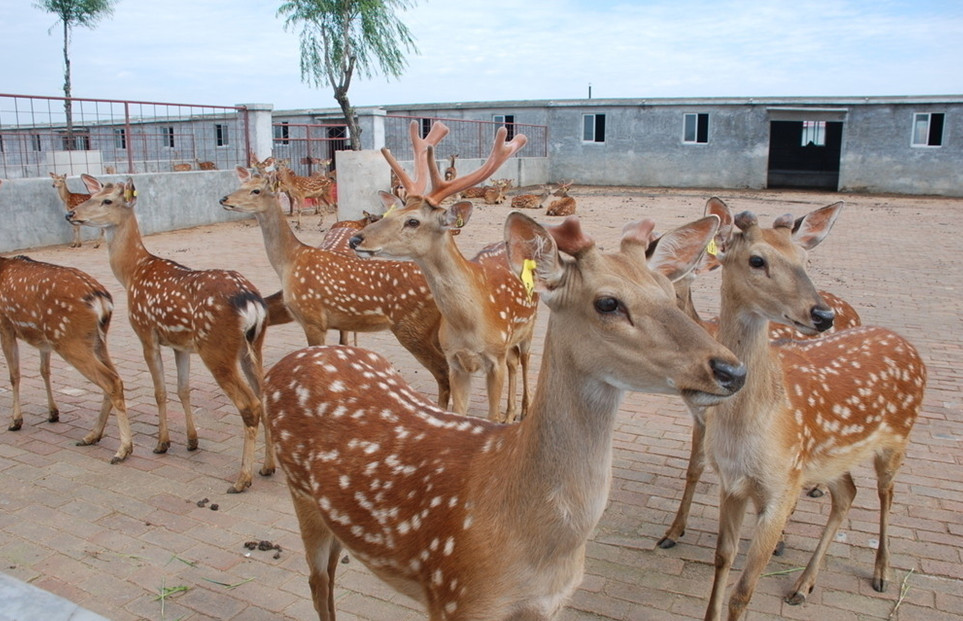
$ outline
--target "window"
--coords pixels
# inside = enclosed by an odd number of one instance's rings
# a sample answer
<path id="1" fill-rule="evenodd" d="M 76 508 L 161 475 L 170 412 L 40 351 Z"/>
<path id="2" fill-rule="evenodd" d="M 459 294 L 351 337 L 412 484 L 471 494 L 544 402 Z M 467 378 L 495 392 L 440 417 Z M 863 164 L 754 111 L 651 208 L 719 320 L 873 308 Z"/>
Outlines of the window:
<path id="1" fill-rule="evenodd" d="M 283 145 L 289 144 L 289 125 L 287 121 L 283 121 L 273 126 L 274 140 Z"/>
<path id="2" fill-rule="evenodd" d="M 118 128 L 114 130 L 114 144 L 115 148 L 120 149 L 126 149 L 126 132 L 125 128 Z"/>
<path id="3" fill-rule="evenodd" d="M 594 142 L 601 143 L 605 142 L 605 114 L 585 114 L 582 116 L 583 124 L 583 134 L 582 138 L 583 142 Z"/>
<path id="4" fill-rule="evenodd" d="M 72 136 L 65 132 L 61 134 L 61 143 L 64 150 L 90 150 L 90 136 L 85 131 L 75 130 Z"/>
<path id="5" fill-rule="evenodd" d="M 5 151 L 3 137 L 4 136 L 0 135 L 0 153 L 2 153 Z"/>
<path id="6" fill-rule="evenodd" d="M 507 134 L 506 139 L 509 140 L 513 139 L 515 135 L 515 119 L 514 115 L 493 115 L 492 119 L 496 126 L 496 132 L 498 127 L 504 125 L 507 130 Z"/>
<path id="7" fill-rule="evenodd" d="M 215 138 L 216 146 L 225 146 L 229 144 L 228 139 L 228 126 L 223 124 L 215 124 Z"/>
<path id="8" fill-rule="evenodd" d="M 944 121 L 944 113 L 916 113 L 914 117 L 912 146 L 941 146 Z"/>
<path id="9" fill-rule="evenodd" d="M 708 113 L 686 113 L 684 116 L 684 130 L 683 143 L 708 143 Z"/>
<path id="10" fill-rule="evenodd" d="M 39 134 L 32 134 L 31 139 L 32 149 L 35 151 L 42 151 L 41 144 L 41 138 Z"/>
<path id="11" fill-rule="evenodd" d="M 428 118 L 421 118 L 420 121 L 420 137 L 423 138 L 427 137 L 427 136 L 430 131 L 432 123 L 432 119 Z"/>
<path id="12" fill-rule="evenodd" d="M 802 121 L 802 128 L 801 147 L 811 146 L 826 146 L 825 137 L 826 121 Z"/>
<path id="13" fill-rule="evenodd" d="M 174 146 L 174 127 L 166 127 L 162 128 L 163 146 L 173 148 Z"/>

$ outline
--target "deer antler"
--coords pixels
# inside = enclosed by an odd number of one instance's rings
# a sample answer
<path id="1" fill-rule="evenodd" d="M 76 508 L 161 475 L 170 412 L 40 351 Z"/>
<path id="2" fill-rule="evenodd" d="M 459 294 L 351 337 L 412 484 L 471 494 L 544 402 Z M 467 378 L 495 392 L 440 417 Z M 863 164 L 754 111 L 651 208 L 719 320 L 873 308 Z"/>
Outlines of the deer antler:
<path id="1" fill-rule="evenodd" d="M 427 152 L 431 152 L 432 147 L 437 145 L 450 131 L 442 122 L 433 123 L 427 136 L 423 139 L 419 136 L 418 123 L 413 120 L 409 126 L 409 132 L 414 152 L 415 180 L 411 179 L 387 148 L 382 148 L 381 152 L 396 175 L 409 196 L 416 195 L 420 196 L 424 194 L 428 178 L 426 174 L 428 163 L 424 157 Z"/>
<path id="2" fill-rule="evenodd" d="M 429 146 L 427 152 L 427 164 L 432 184 L 432 192 L 425 197 L 431 204 L 436 205 L 445 198 L 473 186 L 487 178 L 492 174 L 506 161 L 527 143 L 527 137 L 522 134 L 518 134 L 510 141 L 506 143 L 507 129 L 503 126 L 497 130 L 491 153 L 485 163 L 478 169 L 469 174 L 446 181 L 438 171 L 437 164 L 434 159 L 433 148 Z"/>

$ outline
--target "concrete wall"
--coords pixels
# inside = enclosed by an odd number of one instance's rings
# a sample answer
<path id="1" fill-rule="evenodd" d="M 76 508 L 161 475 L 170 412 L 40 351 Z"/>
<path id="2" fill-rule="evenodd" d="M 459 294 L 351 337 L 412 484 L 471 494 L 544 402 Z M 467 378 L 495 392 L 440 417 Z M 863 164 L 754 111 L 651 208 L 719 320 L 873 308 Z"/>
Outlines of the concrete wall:
<path id="1" fill-rule="evenodd" d="M 236 189 L 238 183 L 236 174 L 232 171 L 207 171 L 132 175 L 138 193 L 137 215 L 142 233 L 148 234 L 226 221 L 243 219 L 247 216 L 226 211 L 217 203 L 220 198 Z M 6 253 L 30 250 L 30 248 L 70 243 L 72 236 L 72 227 L 65 219 L 65 209 L 49 178 L 39 178 L 4 180 L 0 188 L 0 213 L 3 217 L 4 226 L 0 228 L 0 252 Z M 87 192 L 79 177 L 69 177 L 67 186 L 74 192 Z M 128 177 L 116 175 L 104 175 L 97 178 L 103 182 L 123 181 Z M 84 240 L 96 238 L 97 231 L 88 227 L 83 227 Z"/>

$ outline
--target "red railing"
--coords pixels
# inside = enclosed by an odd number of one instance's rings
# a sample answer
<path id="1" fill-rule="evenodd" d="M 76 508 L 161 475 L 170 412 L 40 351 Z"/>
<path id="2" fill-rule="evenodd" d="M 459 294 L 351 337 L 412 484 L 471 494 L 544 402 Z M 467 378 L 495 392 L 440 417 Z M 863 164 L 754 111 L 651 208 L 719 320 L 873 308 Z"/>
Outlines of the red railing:
<path id="1" fill-rule="evenodd" d="M 95 175 L 206 169 L 225 169 L 247 164 L 250 150 L 247 109 L 236 107 L 116 100 L 32 96 L 0 94 L 0 178 L 41 177 L 52 171 L 74 175 L 83 172 Z"/>
<path id="2" fill-rule="evenodd" d="M 439 145 L 436 151 L 437 159 L 443 159 L 450 155 L 456 154 L 461 158 L 487 158 L 491 150 L 493 138 L 498 128 L 504 125 L 508 128 L 508 139 L 519 133 L 526 135 L 528 142 L 515 157 L 547 157 L 548 149 L 548 126 L 516 123 L 507 124 L 498 122 L 434 117 L 395 116 L 390 115 L 385 118 L 385 139 L 386 145 L 398 160 L 410 160 L 413 156 L 408 130 L 411 120 L 419 122 L 422 137 L 426 135 L 432 123 L 440 120 L 449 128 L 450 132 Z"/>

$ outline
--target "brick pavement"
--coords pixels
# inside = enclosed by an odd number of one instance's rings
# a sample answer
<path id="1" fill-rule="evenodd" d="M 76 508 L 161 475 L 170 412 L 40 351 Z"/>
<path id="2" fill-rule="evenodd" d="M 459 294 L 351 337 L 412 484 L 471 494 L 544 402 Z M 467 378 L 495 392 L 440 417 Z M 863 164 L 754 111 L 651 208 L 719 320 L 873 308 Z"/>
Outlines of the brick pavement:
<path id="1" fill-rule="evenodd" d="M 24 251 L 33 258 L 79 267 L 100 280 L 114 295 L 116 308 L 108 346 L 124 380 L 136 451 L 123 465 L 107 464 L 119 441 L 113 417 L 100 446 L 75 447 L 92 423 L 101 398 L 94 387 L 60 359 L 54 358 L 54 386 L 60 403 L 61 423 L 47 423 L 36 351 L 21 346 L 25 426 L 18 432 L 0 431 L 0 570 L 116 621 L 146 619 L 241 620 L 313 619 L 300 538 L 282 475 L 257 479 L 244 495 L 226 495 L 240 459 L 242 425 L 236 412 L 195 356 L 191 380 L 200 436 L 200 450 L 187 453 L 182 415 L 176 400 L 173 357 L 165 351 L 173 447 L 167 455 L 153 455 L 157 416 L 149 374 L 126 318 L 125 295 L 108 267 L 106 249 L 58 247 Z M 841 198 L 849 204 L 828 240 L 811 254 L 811 271 L 818 286 L 841 295 L 860 310 L 864 321 L 899 330 L 921 350 L 931 372 L 924 412 L 915 429 L 907 461 L 898 477 L 891 521 L 893 582 L 885 595 L 870 588 L 878 506 L 871 466 L 853 471 L 860 493 L 810 597 L 801 608 L 780 601 L 810 554 L 828 513 L 828 499 L 802 499 L 787 529 L 787 554 L 771 561 L 751 603 L 748 619 L 963 619 L 963 477 L 961 471 L 963 356 L 963 269 L 955 225 L 963 199 L 858 196 L 791 192 L 584 188 L 575 194 L 586 229 L 603 244 L 614 244 L 625 221 L 651 215 L 664 230 L 700 216 L 706 199 L 716 193 L 737 210 L 752 209 L 768 220 L 785 212 L 800 214 Z M 699 485 L 686 535 L 674 550 L 655 548 L 681 496 L 689 444 L 690 418 L 677 398 L 627 394 L 617 426 L 613 480 L 609 505 L 588 548 L 585 579 L 562 616 L 563 621 L 701 619 L 712 578 L 718 488 L 710 471 Z M 267 295 L 277 290 L 277 278 L 267 262 L 258 228 L 252 220 L 147 237 L 150 251 L 192 266 L 240 269 Z M 353 561 L 341 568 L 336 592 L 339 618 L 402 621 L 425 618 L 418 605 L 394 592 Z M 388 333 L 360 335 L 360 344 L 388 355 L 415 387 L 433 396 L 434 381 Z M 466 254 L 499 237 L 507 208 L 481 206 L 458 241 Z M 305 343 L 299 328 L 289 325 L 270 329 L 264 350 L 267 366 Z M 696 284 L 696 302 L 705 313 L 715 312 L 718 279 L 710 275 Z M 476 380 L 471 414 L 485 415 L 483 381 Z M 244 542 L 264 540 L 281 545 L 282 553 L 245 549 Z M 534 364 L 536 368 L 547 311 L 542 308 Z M 2 380 L 0 402 L 9 407 L 9 385 Z M 306 243 L 318 243 L 320 231 L 300 233 Z"/>

